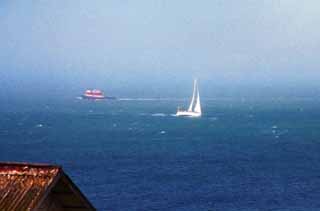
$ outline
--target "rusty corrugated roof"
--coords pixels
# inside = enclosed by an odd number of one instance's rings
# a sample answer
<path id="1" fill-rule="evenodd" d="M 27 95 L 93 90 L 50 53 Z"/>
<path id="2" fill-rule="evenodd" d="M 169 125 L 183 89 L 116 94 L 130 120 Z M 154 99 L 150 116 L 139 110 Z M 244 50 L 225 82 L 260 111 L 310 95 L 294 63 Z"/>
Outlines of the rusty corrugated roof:
<path id="1" fill-rule="evenodd" d="M 0 211 L 25 210 L 31 210 L 38 205 L 39 201 L 42 200 L 48 189 L 53 183 L 57 178 L 57 176 L 61 170 L 60 166 L 43 165 L 39 165 L 20 163 L 0 163 Z"/>
<path id="2" fill-rule="evenodd" d="M 93 206 L 72 181 L 63 171 L 61 167 L 57 166 L 40 164 L 18 163 L 0 163 L 0 211 L 24 211 L 45 210 L 47 205 L 51 207 L 52 200 L 56 202 L 62 210 L 69 211 L 93 211 L 97 210 Z"/>

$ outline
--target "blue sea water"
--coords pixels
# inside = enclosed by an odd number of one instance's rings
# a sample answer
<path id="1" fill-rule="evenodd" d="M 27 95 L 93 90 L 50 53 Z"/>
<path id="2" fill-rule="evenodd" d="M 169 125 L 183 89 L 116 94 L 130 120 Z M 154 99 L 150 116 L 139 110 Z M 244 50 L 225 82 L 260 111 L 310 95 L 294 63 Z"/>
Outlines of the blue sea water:
<path id="1" fill-rule="evenodd" d="M 188 100 L 159 100 L 153 99 L 145 100 L 91 101 L 71 100 L 63 102 L 52 102 L 12 105 L 0 108 L 0 161 L 41 162 L 62 165 L 66 172 L 90 200 L 98 210 L 125 211 L 160 210 L 171 211 L 229 211 L 286 210 L 291 211 L 320 210 L 320 101 L 313 99 L 278 99 L 261 100 L 235 99 L 204 99 L 202 103 L 204 115 L 200 118 L 180 118 L 173 116 L 178 105 L 188 105 Z"/>

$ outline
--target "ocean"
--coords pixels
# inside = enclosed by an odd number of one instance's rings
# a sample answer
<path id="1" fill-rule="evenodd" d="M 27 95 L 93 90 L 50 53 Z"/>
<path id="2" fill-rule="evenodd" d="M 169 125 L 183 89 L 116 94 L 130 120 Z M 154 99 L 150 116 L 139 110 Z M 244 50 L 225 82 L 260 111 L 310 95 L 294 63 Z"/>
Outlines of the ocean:
<path id="1" fill-rule="evenodd" d="M 260 210 L 303 211 L 320 210 L 320 100 L 309 98 L 286 99 L 282 98 L 268 99 L 222 98 L 220 99 L 202 99 L 203 114 L 202 118 L 179 118 L 174 116 L 177 106 L 188 105 L 188 99 L 125 99 L 114 101 L 93 101 L 70 99 L 63 102 L 51 100 L 47 102 L 19 104 L 0 107 L 0 161 L 30 162 L 56 164 L 60 165 L 99 211 L 213 211 L 256 211 Z"/>

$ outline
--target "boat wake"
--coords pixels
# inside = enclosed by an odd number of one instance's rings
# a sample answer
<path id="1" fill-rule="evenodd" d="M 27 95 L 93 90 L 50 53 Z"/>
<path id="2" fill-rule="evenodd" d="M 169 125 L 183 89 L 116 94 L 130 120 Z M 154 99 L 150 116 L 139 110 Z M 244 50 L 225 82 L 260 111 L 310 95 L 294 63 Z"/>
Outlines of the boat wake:
<path id="1" fill-rule="evenodd" d="M 118 98 L 119 101 L 184 101 L 187 99 L 175 98 Z"/>
<path id="2" fill-rule="evenodd" d="M 153 113 L 155 114 L 151 114 L 151 116 L 156 117 L 165 117 L 169 115 L 162 113 Z"/>

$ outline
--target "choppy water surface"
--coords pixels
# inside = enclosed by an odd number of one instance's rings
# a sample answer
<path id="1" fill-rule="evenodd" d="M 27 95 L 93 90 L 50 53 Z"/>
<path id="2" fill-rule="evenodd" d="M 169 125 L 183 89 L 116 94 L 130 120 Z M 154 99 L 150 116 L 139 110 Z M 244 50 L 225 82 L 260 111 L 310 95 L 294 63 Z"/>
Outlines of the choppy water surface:
<path id="1" fill-rule="evenodd" d="M 0 129 L 0 161 L 20 161 L 53 163 L 61 165 L 85 194 L 99 210 L 121 211 L 126 210 L 170 210 L 185 211 L 214 210 L 219 211 L 232 210 L 320 210 L 320 101 L 309 99 L 236 100 L 226 99 L 208 99 L 202 101 L 204 114 L 203 118 L 178 118 L 173 115 L 178 105 L 187 105 L 188 101 L 178 100 L 133 100 L 128 99 L 117 101 L 101 101 L 97 102 L 74 100 L 64 103 L 53 102 L 49 103 L 10 106 L 1 108 Z"/>

